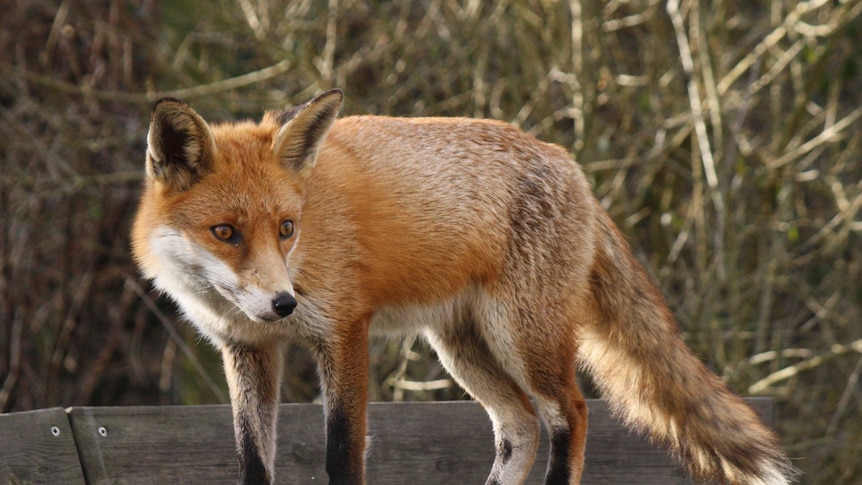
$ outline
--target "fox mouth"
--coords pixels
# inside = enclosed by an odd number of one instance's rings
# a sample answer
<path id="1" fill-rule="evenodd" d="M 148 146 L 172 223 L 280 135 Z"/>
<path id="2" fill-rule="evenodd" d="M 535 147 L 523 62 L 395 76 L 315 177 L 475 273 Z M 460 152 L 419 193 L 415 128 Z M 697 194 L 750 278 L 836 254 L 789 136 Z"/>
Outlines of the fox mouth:
<path id="1" fill-rule="evenodd" d="M 262 312 L 250 311 L 239 305 L 235 304 L 242 312 L 247 317 L 255 323 L 264 324 L 274 324 L 283 320 L 289 316 L 289 314 L 282 315 L 274 311 L 264 311 Z"/>
<path id="2" fill-rule="evenodd" d="M 262 324 L 273 324 L 283 320 L 293 313 L 298 304 L 296 299 L 291 293 L 284 291 L 266 294 L 262 291 L 248 291 L 237 288 L 224 288 L 219 285 L 213 285 L 219 294 L 237 310 L 243 314 L 251 321 Z"/>
<path id="3" fill-rule="evenodd" d="M 265 324 L 273 324 L 278 322 L 284 319 L 285 317 L 265 315 L 266 316 L 257 316 L 249 314 L 244 312 L 248 318 L 256 323 Z"/>
<path id="4" fill-rule="evenodd" d="M 268 325 L 277 323 L 285 319 L 287 316 L 281 316 L 273 312 L 265 312 L 261 313 L 250 311 L 244 308 L 237 302 L 232 302 L 236 309 L 244 315 L 250 320 L 255 323 Z"/>

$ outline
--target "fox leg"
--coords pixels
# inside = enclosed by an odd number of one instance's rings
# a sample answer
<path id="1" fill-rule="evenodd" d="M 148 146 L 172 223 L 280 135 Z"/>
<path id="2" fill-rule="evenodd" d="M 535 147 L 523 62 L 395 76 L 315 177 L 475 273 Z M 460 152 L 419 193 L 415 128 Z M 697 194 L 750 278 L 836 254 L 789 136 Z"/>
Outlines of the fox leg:
<path id="1" fill-rule="evenodd" d="M 485 316 L 480 330 L 491 354 L 504 365 L 508 376 L 535 400 L 540 415 L 549 433 L 551 447 L 545 481 L 547 485 L 567 485 L 580 483 L 583 468 L 587 423 L 587 407 L 576 381 L 577 340 L 570 324 L 560 326 L 559 322 L 569 322 L 566 309 L 579 308 L 576 304 L 561 305 L 548 298 L 543 304 L 537 304 L 538 298 L 522 298 L 522 306 L 508 310 L 481 305 L 477 309 L 478 314 Z M 546 298 L 553 293 L 549 290 L 538 293 Z M 519 301 L 513 298 L 508 301 Z"/>
<path id="2" fill-rule="evenodd" d="M 283 365 L 281 344 L 273 342 L 264 344 L 249 344 L 229 342 L 222 345 L 222 353 L 225 371 L 230 392 L 237 450 L 240 469 L 239 483 L 244 484 L 272 483 L 274 476 L 274 470 L 276 439 L 276 426 L 279 396 L 279 386 Z"/>
<path id="3" fill-rule="evenodd" d="M 527 360 L 531 375 L 532 394 L 536 400 L 540 415 L 550 435 L 550 452 L 545 481 L 546 485 L 563 485 L 580 483 L 583 467 L 587 425 L 587 406 L 574 378 L 575 374 L 574 352 L 567 351 L 561 352 L 553 359 L 547 359 L 547 354 Z M 537 380 L 532 375 L 542 375 Z"/>
<path id="4" fill-rule="evenodd" d="M 362 321 L 351 327 L 344 326 L 317 345 L 316 352 L 323 390 L 326 420 L 326 468 L 330 481 L 330 485 L 357 485 L 364 484 L 367 419 L 368 355 L 369 355 L 367 321 Z"/>
<path id="5" fill-rule="evenodd" d="M 494 464 L 485 485 L 523 484 L 535 458 L 539 435 L 539 424 L 535 411 L 526 394 L 500 364 L 491 352 L 486 341 L 472 322 L 468 321 L 449 328 L 426 330 L 425 337 L 436 351 L 441 362 L 454 379 L 484 407 L 492 421 L 495 438 L 496 454 Z"/>

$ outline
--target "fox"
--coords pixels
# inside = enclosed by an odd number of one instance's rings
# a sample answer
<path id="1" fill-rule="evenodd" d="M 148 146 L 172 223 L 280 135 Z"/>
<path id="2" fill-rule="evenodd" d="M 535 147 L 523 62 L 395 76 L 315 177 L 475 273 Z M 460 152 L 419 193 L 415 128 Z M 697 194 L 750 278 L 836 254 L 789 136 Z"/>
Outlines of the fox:
<path id="1" fill-rule="evenodd" d="M 452 378 L 486 410 L 492 424 L 495 454 L 486 485 L 523 484 L 535 460 L 542 423 L 551 437 L 545 484 L 578 484 L 583 474 L 588 410 L 575 376 L 586 371 L 620 420 L 675 455 L 694 480 L 733 484 L 787 484 L 798 476 L 775 435 L 758 416 L 687 348 L 665 300 L 595 196 L 581 166 L 560 146 L 543 142 L 506 122 L 452 117 L 403 118 L 367 115 L 339 117 L 344 94 L 333 88 L 296 107 L 267 111 L 260 121 L 208 123 L 181 99 L 165 98 L 154 103 L 147 135 L 145 181 L 131 233 L 132 253 L 142 272 L 221 353 L 230 396 L 240 484 L 274 482 L 277 414 L 286 345 L 296 341 L 309 349 L 318 366 L 325 420 L 325 467 L 330 484 L 365 484 L 370 338 L 381 335 L 418 335 L 428 343 Z"/>

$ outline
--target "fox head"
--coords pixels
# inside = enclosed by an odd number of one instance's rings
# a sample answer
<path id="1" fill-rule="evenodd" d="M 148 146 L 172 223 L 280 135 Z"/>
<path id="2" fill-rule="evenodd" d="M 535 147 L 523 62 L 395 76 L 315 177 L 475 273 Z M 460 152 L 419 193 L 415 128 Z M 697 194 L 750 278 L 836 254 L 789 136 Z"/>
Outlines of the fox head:
<path id="1" fill-rule="evenodd" d="M 160 100 L 154 106 L 147 137 L 146 168 L 147 180 L 132 233 L 133 252 L 145 276 L 154 280 L 155 285 L 175 299 L 192 320 L 221 321 L 241 313 L 257 323 L 275 322 L 291 314 L 297 304 L 289 273 L 289 257 L 300 237 L 305 180 L 309 177 L 321 145 L 341 106 L 341 90 L 330 90 L 291 110 L 267 113 L 260 124 L 246 123 L 210 125 L 184 102 L 170 98 Z"/>

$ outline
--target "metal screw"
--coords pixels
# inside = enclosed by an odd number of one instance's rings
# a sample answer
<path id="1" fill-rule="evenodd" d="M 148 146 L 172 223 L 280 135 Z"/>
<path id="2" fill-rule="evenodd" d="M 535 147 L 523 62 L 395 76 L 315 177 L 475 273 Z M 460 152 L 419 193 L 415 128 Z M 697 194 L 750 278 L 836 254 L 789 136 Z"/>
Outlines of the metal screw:
<path id="1" fill-rule="evenodd" d="M 98 427 L 97 431 L 100 436 L 105 437 L 107 436 L 107 430 L 105 427 L 101 426 L 99 427 Z"/>
<path id="2" fill-rule="evenodd" d="M 58 437 L 61 433 L 59 427 L 55 426 L 51 426 L 50 430 L 51 434 L 55 437 Z"/>

